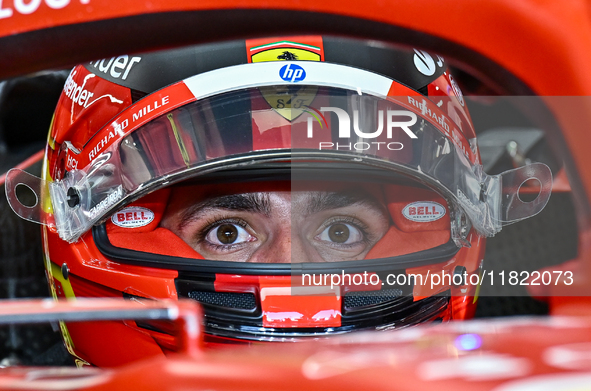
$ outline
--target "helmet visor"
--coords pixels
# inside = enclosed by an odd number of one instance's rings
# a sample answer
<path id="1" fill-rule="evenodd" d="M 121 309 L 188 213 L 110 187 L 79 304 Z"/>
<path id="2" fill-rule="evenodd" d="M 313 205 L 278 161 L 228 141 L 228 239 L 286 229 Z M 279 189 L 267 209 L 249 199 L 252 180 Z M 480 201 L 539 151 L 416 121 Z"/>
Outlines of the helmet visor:
<path id="1" fill-rule="evenodd" d="M 360 87 L 327 85 L 327 81 L 284 79 L 283 83 L 269 82 L 254 86 L 244 86 L 198 97 L 195 101 L 168 111 L 135 129 L 125 129 L 126 134 L 103 151 L 89 154 L 90 163 L 82 169 L 70 172 L 61 180 L 49 184 L 56 226 L 62 238 L 70 241 L 75 240 L 95 223 L 103 221 L 119 208 L 154 190 L 197 176 L 269 162 L 304 162 L 308 164 L 343 163 L 338 175 L 345 174 L 349 163 L 387 170 L 414 179 L 426 187 L 437 191 L 450 209 L 452 235 L 458 244 L 461 239 L 455 232 L 461 228 L 455 222 L 461 214 L 467 215 L 473 227 L 481 234 L 489 236 L 499 231 L 503 224 L 514 222 L 538 213 L 546 204 L 551 190 L 551 173 L 544 164 L 534 164 L 494 176 L 486 176 L 469 144 L 457 127 L 436 105 L 420 96 L 382 96 L 372 86 L 377 79 L 385 79 L 361 70 L 353 70 L 359 78 L 352 83 Z M 522 202 L 517 195 L 519 187 L 530 178 L 540 181 L 541 193 L 533 202 Z M 220 77 L 215 71 L 185 82 L 192 90 L 197 85 L 212 85 L 203 81 Z M 135 118 L 149 115 L 150 105 L 132 114 Z M 332 64 L 312 64 L 326 72 L 339 67 Z M 123 129 L 124 121 L 117 119 L 112 124 L 115 129 Z M 255 64 L 269 68 L 278 64 Z M 388 87 L 396 83 L 386 79 Z"/>

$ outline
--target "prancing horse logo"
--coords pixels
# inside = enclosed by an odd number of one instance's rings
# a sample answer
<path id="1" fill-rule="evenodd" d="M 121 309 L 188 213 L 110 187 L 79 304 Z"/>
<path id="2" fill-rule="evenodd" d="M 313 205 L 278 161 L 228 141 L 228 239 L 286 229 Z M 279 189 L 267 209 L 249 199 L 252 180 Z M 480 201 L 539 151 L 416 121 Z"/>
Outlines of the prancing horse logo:
<path id="1" fill-rule="evenodd" d="M 281 55 L 277 56 L 278 61 L 279 60 L 282 60 L 293 61 L 298 59 L 298 56 L 293 53 L 288 51 L 284 51 Z"/>

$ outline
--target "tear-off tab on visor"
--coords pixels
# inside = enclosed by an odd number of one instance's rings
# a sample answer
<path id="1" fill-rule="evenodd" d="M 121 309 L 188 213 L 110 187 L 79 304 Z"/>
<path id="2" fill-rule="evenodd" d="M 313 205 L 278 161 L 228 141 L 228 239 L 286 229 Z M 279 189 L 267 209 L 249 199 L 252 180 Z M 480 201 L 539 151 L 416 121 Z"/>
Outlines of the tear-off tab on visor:
<path id="1" fill-rule="evenodd" d="M 9 205 L 18 216 L 29 221 L 57 229 L 61 238 L 69 242 L 74 242 L 90 227 L 89 222 L 93 223 L 102 215 L 99 213 L 109 208 L 123 197 L 123 187 L 120 185 L 106 195 L 101 202 L 94 202 L 91 193 L 91 185 L 88 180 L 88 176 L 82 171 L 74 171 L 61 181 L 52 182 L 44 180 L 19 169 L 12 169 L 6 174 L 5 189 L 6 195 Z"/>
<path id="2" fill-rule="evenodd" d="M 540 163 L 533 163 L 525 166 L 504 172 L 498 176 L 498 182 L 501 187 L 500 192 L 501 193 L 500 212 L 498 216 L 498 223 L 501 225 L 507 225 L 538 214 L 546 205 L 551 195 L 553 180 L 551 170 L 546 164 Z M 531 201 L 523 200 L 522 190 L 528 186 L 533 189 L 540 189 L 537 197 Z"/>
<path id="3" fill-rule="evenodd" d="M 18 169 L 12 169 L 7 172 L 5 182 L 5 191 L 8 202 L 13 211 L 20 217 L 28 221 L 52 227 L 55 227 L 55 223 L 52 218 L 52 209 L 49 191 L 48 182 L 25 171 Z"/>

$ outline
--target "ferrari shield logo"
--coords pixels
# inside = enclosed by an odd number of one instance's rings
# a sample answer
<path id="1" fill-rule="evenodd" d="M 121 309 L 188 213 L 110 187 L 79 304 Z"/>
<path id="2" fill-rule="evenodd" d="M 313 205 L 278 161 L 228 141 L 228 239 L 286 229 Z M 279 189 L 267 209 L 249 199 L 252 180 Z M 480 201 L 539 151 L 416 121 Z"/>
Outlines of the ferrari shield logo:
<path id="1" fill-rule="evenodd" d="M 262 87 L 260 90 L 264 98 L 271 107 L 279 114 L 289 121 L 291 121 L 295 119 L 304 112 L 306 106 L 310 106 L 316 95 L 318 87 L 314 86 L 285 85 L 281 86 Z"/>
<path id="2" fill-rule="evenodd" d="M 262 88 L 260 90 L 264 98 L 271 107 L 279 114 L 289 121 L 292 121 L 302 114 L 306 106 L 310 105 L 315 98 L 318 88 L 314 86 L 278 86 Z M 314 46 L 285 42 L 283 46 L 278 43 L 269 44 L 267 50 L 262 50 L 251 56 L 252 62 L 285 61 L 321 61 L 320 48 Z M 264 47 L 252 48 L 255 49 L 261 49 Z M 297 45 L 301 47 L 292 47 Z"/>
<path id="3" fill-rule="evenodd" d="M 251 56 L 252 62 L 254 63 L 259 62 L 276 61 L 285 60 L 292 61 L 296 60 L 303 61 L 320 61 L 321 55 L 310 50 L 287 47 L 282 48 L 273 48 L 259 52 Z"/>

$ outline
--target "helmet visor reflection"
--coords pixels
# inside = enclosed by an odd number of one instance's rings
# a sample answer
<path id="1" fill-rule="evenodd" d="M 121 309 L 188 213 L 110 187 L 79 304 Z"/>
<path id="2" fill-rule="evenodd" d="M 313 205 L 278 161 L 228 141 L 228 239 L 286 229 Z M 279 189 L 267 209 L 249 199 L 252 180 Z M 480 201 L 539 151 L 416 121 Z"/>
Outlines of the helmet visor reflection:
<path id="1" fill-rule="evenodd" d="M 82 170 L 75 170 L 62 180 L 49 184 L 56 222 L 61 238 L 75 240 L 95 223 L 103 221 L 117 209 L 150 192 L 191 177 L 256 163 L 276 161 L 324 161 L 353 162 L 387 169 L 414 177 L 441 193 L 455 209 L 460 209 L 468 216 L 476 230 L 483 235 L 490 236 L 499 231 L 503 224 L 514 222 L 538 213 L 546 204 L 551 190 L 551 173 L 544 164 L 534 164 L 495 176 L 487 176 L 480 165 L 473 163 L 474 155 L 463 136 L 434 105 L 419 97 L 382 97 L 343 88 L 302 84 L 295 86 L 278 85 L 244 88 L 206 97 L 172 110 L 135 129 L 121 140 L 111 145 Z M 520 185 L 532 177 L 540 182 L 542 190 L 537 199 L 531 202 L 523 202 L 516 196 Z M 74 207 L 67 204 L 74 194 L 79 201 Z"/>

